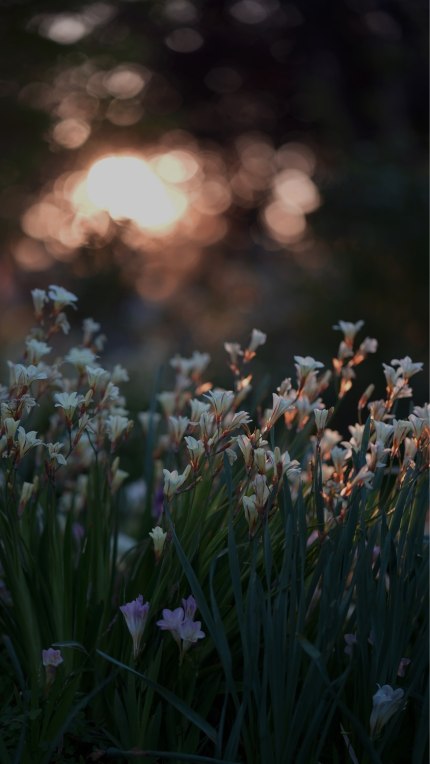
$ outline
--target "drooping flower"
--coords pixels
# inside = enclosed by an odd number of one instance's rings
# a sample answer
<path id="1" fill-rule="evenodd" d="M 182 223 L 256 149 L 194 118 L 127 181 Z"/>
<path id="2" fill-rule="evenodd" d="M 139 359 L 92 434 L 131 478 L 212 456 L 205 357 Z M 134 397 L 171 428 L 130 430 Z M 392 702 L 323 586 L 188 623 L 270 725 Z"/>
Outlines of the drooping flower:
<path id="1" fill-rule="evenodd" d="M 136 660 L 140 651 L 140 646 L 145 627 L 147 620 L 150 605 L 149 602 L 143 603 L 143 595 L 138 595 L 138 597 L 134 600 L 119 607 L 120 608 L 133 641 L 133 656 Z"/>

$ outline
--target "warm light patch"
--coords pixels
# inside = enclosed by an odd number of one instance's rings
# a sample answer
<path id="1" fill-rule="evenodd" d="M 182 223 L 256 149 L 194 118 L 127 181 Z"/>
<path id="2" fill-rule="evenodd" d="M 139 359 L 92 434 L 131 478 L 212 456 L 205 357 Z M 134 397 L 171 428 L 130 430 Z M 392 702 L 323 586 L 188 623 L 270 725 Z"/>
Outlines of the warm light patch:
<path id="1" fill-rule="evenodd" d="M 184 193 L 165 184 L 144 160 L 134 156 L 108 156 L 95 162 L 90 169 L 86 178 L 85 189 L 89 200 L 96 208 L 107 211 L 114 220 L 128 219 L 145 229 L 155 230 L 167 228 L 177 222 L 184 214 L 188 205 L 187 199 Z"/>

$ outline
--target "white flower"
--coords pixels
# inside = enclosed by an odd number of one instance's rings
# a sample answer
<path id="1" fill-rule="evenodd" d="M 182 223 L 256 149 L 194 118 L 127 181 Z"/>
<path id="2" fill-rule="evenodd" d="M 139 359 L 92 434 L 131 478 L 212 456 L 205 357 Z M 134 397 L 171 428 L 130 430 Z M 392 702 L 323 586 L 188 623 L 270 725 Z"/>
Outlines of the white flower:
<path id="1" fill-rule="evenodd" d="M 411 357 L 407 356 L 401 359 L 393 359 L 391 362 L 392 366 L 398 366 L 397 374 L 404 376 L 404 378 L 408 380 L 415 374 L 421 371 L 423 366 L 422 362 L 413 363 Z"/>
<path id="2" fill-rule="evenodd" d="M 27 390 L 34 381 L 43 379 L 47 379 L 47 373 L 36 366 L 31 364 L 27 366 L 20 364 L 15 364 L 9 361 L 8 361 L 10 380 L 10 388 L 15 391 L 17 397 Z"/>
<path id="3" fill-rule="evenodd" d="M 191 420 L 193 423 L 198 422 L 202 413 L 209 411 L 210 407 L 210 404 L 206 403 L 195 398 L 188 401 L 191 409 Z"/>
<path id="4" fill-rule="evenodd" d="M 248 424 L 251 420 L 249 414 L 245 411 L 238 411 L 233 414 L 229 413 L 226 418 L 226 420 L 224 423 L 224 428 L 229 432 L 243 426 Z"/>
<path id="5" fill-rule="evenodd" d="M 66 418 L 70 423 L 72 419 L 77 407 L 81 405 L 84 400 L 83 396 L 75 392 L 69 393 L 64 392 L 62 393 L 55 393 L 54 398 L 57 402 L 55 403 L 55 407 L 59 407 L 63 409 L 65 413 Z"/>
<path id="6" fill-rule="evenodd" d="M 274 452 L 274 462 L 277 472 L 282 470 L 281 474 L 286 475 L 289 480 L 294 480 L 301 472 L 300 463 L 296 460 L 291 460 L 288 450 L 282 454 L 281 453 L 279 447 L 275 447 Z"/>
<path id="7" fill-rule="evenodd" d="M 356 334 L 364 325 L 364 321 L 360 320 L 354 323 L 346 321 L 339 320 L 338 324 L 334 325 L 332 329 L 342 331 L 344 334 L 345 340 L 348 344 L 352 344 Z"/>
<path id="8" fill-rule="evenodd" d="M 291 407 L 290 401 L 280 396 L 276 393 L 272 393 L 272 409 L 267 411 L 267 418 L 265 424 L 264 430 L 267 431 L 271 429 L 279 418 Z"/>
<path id="9" fill-rule="evenodd" d="M 45 444 L 48 450 L 49 454 L 49 460 L 53 462 L 53 461 L 57 461 L 58 465 L 66 465 L 67 463 L 66 459 L 60 452 L 65 445 L 59 442 L 55 443 L 47 443 Z"/>
<path id="10" fill-rule="evenodd" d="M 163 488 L 165 496 L 169 499 L 174 495 L 185 482 L 187 479 L 191 469 L 191 465 L 187 465 L 187 466 L 182 474 L 179 474 L 177 470 L 169 471 L 167 469 L 163 469 L 164 481 L 164 488 Z"/>
<path id="11" fill-rule="evenodd" d="M 75 366 L 79 373 L 83 373 L 86 367 L 92 365 L 96 359 L 95 354 L 88 348 L 72 348 L 66 356 L 64 360 L 70 363 Z"/>
<path id="12" fill-rule="evenodd" d="M 101 327 L 99 323 L 95 322 L 92 318 L 86 318 L 83 322 L 82 326 L 84 334 L 83 340 L 85 345 L 90 343 L 94 334 L 99 331 Z"/>
<path id="13" fill-rule="evenodd" d="M 39 319 L 42 315 L 43 311 L 43 307 L 46 302 L 48 302 L 48 298 L 45 290 L 39 289 L 34 289 L 31 291 L 35 312 L 36 318 Z"/>
<path id="14" fill-rule="evenodd" d="M 22 486 L 19 503 L 18 510 L 18 515 L 21 516 L 26 506 L 35 492 L 37 487 L 37 483 L 29 482 L 24 482 Z"/>
<path id="15" fill-rule="evenodd" d="M 370 718 L 370 733 L 372 738 L 377 737 L 382 729 L 390 719 L 403 705 L 404 690 L 400 688 L 395 689 L 388 685 L 383 685 L 382 687 L 378 685 L 379 689 L 373 696 L 373 706 Z"/>
<path id="16" fill-rule="evenodd" d="M 42 357 L 50 353 L 52 349 L 46 342 L 40 341 L 33 338 L 26 339 L 27 357 L 30 364 L 38 364 Z"/>
<path id="17" fill-rule="evenodd" d="M 109 372 L 100 367 L 94 367 L 87 364 L 86 370 L 88 385 L 95 390 L 105 389 L 110 377 Z"/>
<path id="18" fill-rule="evenodd" d="M 254 328 L 252 331 L 251 339 L 247 349 L 248 354 L 254 353 L 258 347 L 265 344 L 267 338 L 266 334 L 259 330 Z"/>
<path id="19" fill-rule="evenodd" d="M 115 443 L 124 433 L 128 433 L 130 431 L 132 424 L 131 420 L 128 420 L 127 417 L 119 415 L 109 415 L 106 421 L 106 427 L 108 436 L 112 443 Z"/>
<path id="20" fill-rule="evenodd" d="M 294 356 L 294 359 L 296 362 L 295 366 L 297 374 L 297 380 L 299 385 L 302 385 L 309 373 L 319 368 L 323 368 L 324 364 L 315 360 L 315 359 L 309 356 L 304 357 L 300 356 Z"/>
<path id="21" fill-rule="evenodd" d="M 411 423 L 413 430 L 414 438 L 418 439 L 429 429 L 429 425 L 428 421 L 424 418 L 417 416 L 414 414 L 410 414 L 408 418 Z"/>
<path id="22" fill-rule="evenodd" d="M 331 450 L 330 454 L 332 459 L 335 470 L 338 475 L 341 475 L 343 472 L 345 462 L 351 455 L 351 449 L 344 449 L 335 445 Z"/>
<path id="23" fill-rule="evenodd" d="M 149 534 L 153 541 L 156 560 L 160 559 L 164 546 L 167 535 L 167 532 L 164 532 L 160 526 L 155 526 Z"/>
<path id="24" fill-rule="evenodd" d="M 64 334 L 68 334 L 70 330 L 70 325 L 66 315 L 64 312 L 59 312 L 55 320 L 55 325 L 61 329 L 61 330 Z"/>
<path id="25" fill-rule="evenodd" d="M 392 444 L 393 453 L 396 453 L 400 445 L 408 434 L 412 431 L 412 423 L 408 420 L 400 420 L 392 419 L 393 431 L 393 446 Z"/>
<path id="26" fill-rule="evenodd" d="M 178 445 L 188 427 L 190 420 L 186 417 L 178 416 L 180 417 L 168 416 L 168 424 L 169 434 L 173 442 Z"/>
<path id="27" fill-rule="evenodd" d="M 226 414 L 231 407 L 235 396 L 233 391 L 222 390 L 213 390 L 203 396 L 208 399 L 211 407 L 217 419 L 219 419 Z"/>
<path id="28" fill-rule="evenodd" d="M 13 439 L 15 435 L 17 429 L 19 425 L 19 420 L 15 420 L 11 417 L 6 417 L 3 422 L 3 428 L 4 434 L 8 440 Z"/>
<path id="29" fill-rule="evenodd" d="M 239 358 L 239 356 L 243 356 L 243 352 L 240 344 L 231 342 L 224 342 L 224 348 L 230 357 L 230 361 L 232 365 L 236 366 Z"/>
<path id="30" fill-rule="evenodd" d="M 315 418 L 317 428 L 318 432 L 322 431 L 326 428 L 327 421 L 333 412 L 333 409 L 328 410 L 324 408 L 325 409 L 316 409 L 316 407 L 313 411 Z"/>
<path id="31" fill-rule="evenodd" d="M 41 440 L 37 438 L 37 432 L 33 431 L 25 432 L 24 428 L 20 426 L 17 431 L 19 455 L 21 459 L 28 451 L 37 446 L 42 444 Z"/>
<path id="32" fill-rule="evenodd" d="M 248 470 L 252 467 L 253 459 L 253 449 L 251 441 L 246 435 L 242 434 L 236 438 L 237 445 L 238 445 L 242 453 L 244 459 L 245 465 Z"/>
<path id="33" fill-rule="evenodd" d="M 157 395 L 157 398 L 166 416 L 172 415 L 175 410 L 177 403 L 177 393 L 165 391 Z"/>
<path id="34" fill-rule="evenodd" d="M 122 382 L 129 382 L 129 375 L 127 370 L 119 364 L 116 364 L 112 372 L 111 377 L 113 383 L 118 384 Z"/>
<path id="35" fill-rule="evenodd" d="M 145 434 L 149 434 L 148 433 L 151 426 L 155 431 L 161 419 L 161 415 L 157 412 L 145 411 L 147 412 L 139 412 L 137 415 L 139 421 Z"/>
<path id="36" fill-rule="evenodd" d="M 200 440 L 198 440 L 191 436 L 186 436 L 184 439 L 186 443 L 188 451 L 190 455 L 191 461 L 193 466 L 197 467 L 199 462 L 205 451 L 204 443 Z"/>
<path id="37" fill-rule="evenodd" d="M 77 297 L 73 294 L 64 288 L 59 286 L 54 285 L 50 285 L 48 293 L 48 297 L 54 302 L 54 309 L 58 311 L 69 305 L 75 307 L 74 303 L 77 302 Z"/>
<path id="38" fill-rule="evenodd" d="M 355 424 L 357 425 L 353 425 L 347 426 L 350 432 L 352 437 L 350 439 L 350 445 L 353 447 L 354 451 L 359 451 L 361 447 L 362 440 L 364 432 L 365 425 Z"/>
<path id="39" fill-rule="evenodd" d="M 386 423 L 382 421 L 373 421 L 373 424 L 376 436 L 376 441 L 382 443 L 382 445 L 386 445 L 385 444 L 392 433 L 394 429 L 393 425 Z"/>
<path id="40" fill-rule="evenodd" d="M 263 475 L 257 474 L 253 481 L 253 485 L 255 492 L 256 501 L 256 505 L 257 509 L 262 510 L 264 507 L 269 497 L 270 493 L 269 489 L 267 485 L 266 477 Z"/>
<path id="41" fill-rule="evenodd" d="M 115 494 L 129 475 L 129 473 L 117 467 L 113 473 L 111 481 L 111 490 L 113 494 Z"/>
<path id="42" fill-rule="evenodd" d="M 252 496 L 243 496 L 242 501 L 243 504 L 245 517 L 247 521 L 250 535 L 252 535 L 254 531 L 259 518 L 259 515 L 256 506 L 256 497 L 254 493 Z"/>

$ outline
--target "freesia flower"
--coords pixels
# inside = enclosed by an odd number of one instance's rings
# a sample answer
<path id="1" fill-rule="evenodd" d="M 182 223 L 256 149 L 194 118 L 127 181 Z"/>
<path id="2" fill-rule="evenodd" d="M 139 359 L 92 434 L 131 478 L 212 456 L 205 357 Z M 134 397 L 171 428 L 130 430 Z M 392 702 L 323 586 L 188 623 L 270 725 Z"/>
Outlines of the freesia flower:
<path id="1" fill-rule="evenodd" d="M 77 302 L 78 297 L 64 288 L 56 285 L 49 285 L 48 297 L 54 302 L 54 309 L 58 311 L 62 310 L 64 307 L 69 306 L 75 307 L 74 303 Z"/>
<path id="2" fill-rule="evenodd" d="M 153 541 L 154 547 L 154 553 L 157 562 L 160 559 L 164 546 L 167 535 L 167 532 L 164 532 L 160 526 L 155 526 L 149 534 Z"/>
<path id="3" fill-rule="evenodd" d="M 134 600 L 119 607 L 120 608 L 133 641 L 133 656 L 135 660 L 137 658 L 140 650 L 140 646 L 147 619 L 150 605 L 149 602 L 143 603 L 143 596 L 138 594 L 138 597 Z"/>
<path id="4" fill-rule="evenodd" d="M 170 631 L 180 650 L 180 663 L 186 651 L 200 639 L 204 638 L 205 634 L 201 629 L 201 621 L 193 621 L 197 606 L 195 598 L 191 595 L 187 598 L 182 600 L 183 607 L 179 607 L 174 610 L 163 609 L 162 614 L 163 618 L 156 622 L 161 630 Z"/>
<path id="5" fill-rule="evenodd" d="M 342 331 L 344 335 L 345 341 L 347 344 L 352 345 L 354 339 L 356 334 L 364 325 L 364 321 L 360 320 L 355 323 L 341 320 L 339 320 L 338 324 L 334 325 L 332 329 Z"/>
<path id="6" fill-rule="evenodd" d="M 164 494 L 168 499 L 172 497 L 179 489 L 185 482 L 191 470 L 191 466 L 187 464 L 187 466 L 182 474 L 179 474 L 177 470 L 169 471 L 167 469 L 163 469 L 164 481 Z"/>
<path id="7" fill-rule="evenodd" d="M 75 392 L 70 393 L 64 392 L 62 393 L 55 393 L 54 398 L 56 402 L 54 407 L 59 407 L 63 409 L 67 421 L 70 426 L 74 414 L 77 408 L 84 400 L 83 396 Z"/>
<path id="8" fill-rule="evenodd" d="M 42 650 L 42 662 L 45 669 L 46 685 L 47 689 L 51 685 L 52 685 L 55 679 L 57 667 L 63 663 L 63 658 L 60 650 L 56 650 L 52 648 L 46 650 Z"/>
<path id="9" fill-rule="evenodd" d="M 69 362 L 77 369 L 80 374 L 84 373 L 86 367 L 92 365 L 96 359 L 96 357 L 92 350 L 86 348 L 72 348 L 66 356 L 64 360 Z"/>
<path id="10" fill-rule="evenodd" d="M 401 708 L 403 704 L 404 690 L 400 688 L 395 689 L 388 685 L 383 685 L 382 687 L 378 685 L 379 689 L 373 696 L 373 706 L 370 718 L 370 733 L 372 738 L 377 737 L 383 728 L 394 714 Z"/>
<path id="11" fill-rule="evenodd" d="M 41 317 L 43 312 L 43 307 L 46 302 L 48 302 L 48 297 L 45 290 L 39 289 L 34 289 L 31 291 L 36 318 L 38 321 Z"/>

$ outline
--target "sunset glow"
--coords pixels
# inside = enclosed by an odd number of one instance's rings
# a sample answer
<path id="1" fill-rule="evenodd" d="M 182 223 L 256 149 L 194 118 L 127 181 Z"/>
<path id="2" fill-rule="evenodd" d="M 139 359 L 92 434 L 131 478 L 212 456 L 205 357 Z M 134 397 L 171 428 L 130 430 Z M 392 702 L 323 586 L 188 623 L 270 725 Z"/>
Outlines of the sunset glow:
<path id="1" fill-rule="evenodd" d="M 90 168 L 85 183 L 85 189 L 90 203 L 100 210 L 106 210 L 113 220 L 130 219 L 142 228 L 154 230 L 164 229 L 176 223 L 184 214 L 188 205 L 187 198 L 183 192 L 167 185 L 160 178 L 143 159 L 127 155 L 105 157 L 95 162 Z"/>

